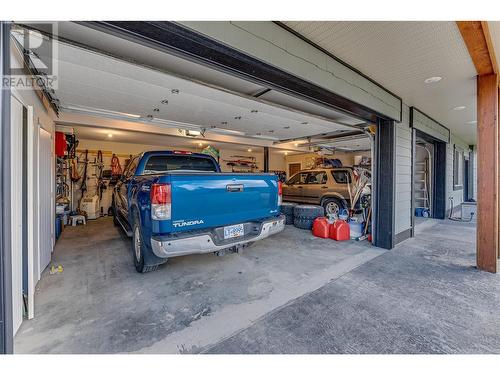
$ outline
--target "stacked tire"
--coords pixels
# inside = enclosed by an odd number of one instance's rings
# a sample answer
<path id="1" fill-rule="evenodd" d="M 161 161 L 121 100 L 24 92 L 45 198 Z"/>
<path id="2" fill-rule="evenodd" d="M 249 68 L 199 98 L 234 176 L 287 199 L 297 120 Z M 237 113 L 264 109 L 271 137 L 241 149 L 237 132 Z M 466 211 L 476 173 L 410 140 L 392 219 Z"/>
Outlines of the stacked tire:
<path id="1" fill-rule="evenodd" d="M 314 220 L 319 217 L 324 217 L 324 209 L 322 206 L 312 205 L 298 205 L 293 208 L 294 214 L 294 219 L 293 223 L 295 227 L 302 229 L 306 229 L 311 230 L 313 225 Z"/>
<path id="2" fill-rule="evenodd" d="M 286 225 L 293 225 L 294 221 L 294 209 L 297 205 L 296 203 L 288 202 L 283 202 L 281 206 L 281 213 L 284 214 L 286 219 L 285 222 Z"/>

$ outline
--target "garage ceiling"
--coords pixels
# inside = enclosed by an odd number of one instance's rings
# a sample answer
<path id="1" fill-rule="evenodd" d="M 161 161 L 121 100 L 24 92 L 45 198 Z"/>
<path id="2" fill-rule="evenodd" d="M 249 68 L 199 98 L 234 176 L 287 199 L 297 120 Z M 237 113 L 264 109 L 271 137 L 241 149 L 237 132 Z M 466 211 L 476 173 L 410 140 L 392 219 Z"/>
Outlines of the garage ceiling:
<path id="1" fill-rule="evenodd" d="M 414 106 L 448 127 L 452 132 L 471 144 L 475 144 L 476 134 L 476 125 L 470 122 L 476 120 L 476 71 L 455 22 L 334 22 L 294 21 L 283 23 L 296 32 L 362 72 L 402 98 L 406 105 Z M 423 83 L 425 79 L 435 76 L 443 77 L 441 81 L 430 84 Z M 466 106 L 464 110 L 457 111 L 452 109 L 459 106 Z"/>
<path id="2" fill-rule="evenodd" d="M 58 54 L 58 86 L 55 96 L 59 99 L 61 110 L 101 116 L 122 117 L 128 120 L 152 121 L 159 122 L 169 127 L 189 128 L 193 126 L 217 133 L 221 132 L 271 140 L 287 139 L 333 132 L 349 131 L 350 128 L 336 123 L 326 118 L 312 115 L 266 101 L 183 78 L 147 67 L 141 66 L 72 45 L 59 42 Z M 351 123 L 359 123 L 359 120 L 352 119 Z"/>
<path id="3" fill-rule="evenodd" d="M 78 139 L 89 140 L 93 140 L 101 142 L 115 142 L 156 146 L 161 146 L 166 149 L 171 149 L 177 147 L 180 149 L 187 148 L 196 148 L 205 147 L 209 145 L 219 149 L 224 149 L 233 150 L 246 153 L 250 147 L 253 153 L 263 153 L 263 148 L 249 145 L 229 143 L 210 141 L 202 139 L 196 139 L 181 137 L 169 136 L 142 132 L 138 132 L 105 128 L 101 128 L 86 126 L 70 126 L 78 136 Z M 289 150 L 270 149 L 270 152 L 283 155 L 285 152 L 290 155 L 297 152 Z M 112 134 L 112 138 L 108 138 L 108 134 Z"/>

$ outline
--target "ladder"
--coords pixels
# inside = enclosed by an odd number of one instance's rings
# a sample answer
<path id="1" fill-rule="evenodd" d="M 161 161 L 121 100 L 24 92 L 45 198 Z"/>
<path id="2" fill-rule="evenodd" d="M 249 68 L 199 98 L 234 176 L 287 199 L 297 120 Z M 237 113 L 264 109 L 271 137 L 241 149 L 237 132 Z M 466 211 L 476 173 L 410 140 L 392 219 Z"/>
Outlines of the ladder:
<path id="1" fill-rule="evenodd" d="M 429 180 L 429 159 L 430 158 L 426 157 L 424 162 L 415 162 L 415 170 L 414 191 L 416 192 L 415 197 L 415 208 L 421 208 L 430 210 Z"/>

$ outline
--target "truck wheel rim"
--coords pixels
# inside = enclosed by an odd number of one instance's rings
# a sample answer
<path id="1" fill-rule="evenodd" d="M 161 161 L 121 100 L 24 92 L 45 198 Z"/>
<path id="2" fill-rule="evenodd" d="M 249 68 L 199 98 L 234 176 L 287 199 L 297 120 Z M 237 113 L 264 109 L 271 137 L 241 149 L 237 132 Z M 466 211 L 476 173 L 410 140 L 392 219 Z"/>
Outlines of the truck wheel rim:
<path id="1" fill-rule="evenodd" d="M 326 206 L 326 211 L 327 215 L 330 215 L 335 217 L 336 218 L 338 217 L 339 211 L 339 207 L 337 203 L 333 202 L 329 202 Z"/>
<path id="2" fill-rule="evenodd" d="M 140 261 L 141 253 L 140 246 L 141 248 L 141 243 L 139 229 L 140 228 L 136 227 L 134 233 L 134 246 L 135 256 L 138 262 Z"/>

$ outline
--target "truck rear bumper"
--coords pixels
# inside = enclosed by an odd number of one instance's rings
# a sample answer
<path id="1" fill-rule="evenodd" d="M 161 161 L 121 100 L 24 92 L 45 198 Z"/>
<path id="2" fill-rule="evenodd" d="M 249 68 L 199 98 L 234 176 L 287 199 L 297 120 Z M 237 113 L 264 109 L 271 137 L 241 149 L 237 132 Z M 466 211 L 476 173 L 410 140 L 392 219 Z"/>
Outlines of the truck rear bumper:
<path id="1" fill-rule="evenodd" d="M 279 215 L 281 216 L 260 222 L 252 223 L 244 223 L 246 233 L 250 227 L 249 233 L 242 237 L 229 240 L 224 240 L 220 238 L 220 232 L 223 231 L 223 227 L 212 230 L 199 233 L 189 233 L 178 235 L 174 237 L 166 236 L 153 237 L 151 240 L 152 251 L 157 257 L 166 258 L 192 254 L 197 254 L 214 252 L 232 248 L 263 239 L 269 236 L 283 231 L 285 224 L 285 215 Z"/>

